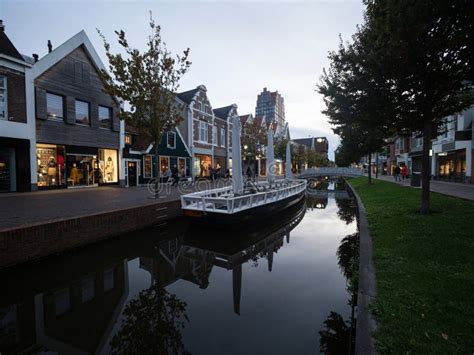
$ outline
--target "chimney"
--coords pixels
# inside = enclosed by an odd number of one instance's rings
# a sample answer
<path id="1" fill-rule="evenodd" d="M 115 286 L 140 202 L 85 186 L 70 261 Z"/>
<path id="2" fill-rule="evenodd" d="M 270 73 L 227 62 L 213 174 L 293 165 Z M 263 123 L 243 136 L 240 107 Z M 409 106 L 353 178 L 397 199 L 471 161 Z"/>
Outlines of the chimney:
<path id="1" fill-rule="evenodd" d="M 2 32 L 3 34 L 5 27 L 3 23 L 3 20 L 0 20 L 0 32 Z"/>
<path id="2" fill-rule="evenodd" d="M 33 53 L 32 55 L 34 59 L 35 64 L 37 61 L 38 63 L 39 58 L 38 54 Z"/>
<path id="3" fill-rule="evenodd" d="M 48 53 L 51 53 L 52 51 L 52 45 L 50 40 L 49 39 L 47 43 L 48 49 Z"/>

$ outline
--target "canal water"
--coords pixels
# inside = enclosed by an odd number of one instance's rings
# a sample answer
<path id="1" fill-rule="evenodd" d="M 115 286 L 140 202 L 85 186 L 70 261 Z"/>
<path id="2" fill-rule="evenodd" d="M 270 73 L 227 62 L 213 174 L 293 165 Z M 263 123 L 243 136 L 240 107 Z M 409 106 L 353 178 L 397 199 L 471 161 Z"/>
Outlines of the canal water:
<path id="1" fill-rule="evenodd" d="M 207 230 L 189 225 L 182 219 L 31 264 L 4 271 L 0 276 L 3 291 L 0 296 L 0 354 L 47 352 L 64 354 L 82 353 L 159 354 L 163 353 L 220 354 L 312 354 L 317 353 L 350 354 L 353 348 L 356 277 L 358 238 L 354 204 L 345 191 L 328 192 L 316 189 L 308 193 L 304 202 L 256 226 L 235 231 Z"/>

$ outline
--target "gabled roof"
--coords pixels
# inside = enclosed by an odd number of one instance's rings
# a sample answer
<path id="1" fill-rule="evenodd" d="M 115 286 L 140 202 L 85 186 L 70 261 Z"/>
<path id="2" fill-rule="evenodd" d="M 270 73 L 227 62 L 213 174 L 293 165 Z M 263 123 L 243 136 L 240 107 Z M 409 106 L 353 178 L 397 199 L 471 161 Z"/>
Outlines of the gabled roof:
<path id="1" fill-rule="evenodd" d="M 255 116 L 254 120 L 254 124 L 258 126 L 264 126 L 265 124 L 265 116 Z"/>
<path id="2" fill-rule="evenodd" d="M 252 121 L 252 116 L 253 118 L 252 114 L 246 114 L 248 115 L 244 115 L 240 116 L 241 125 L 243 126 L 244 125 L 248 122 L 251 123 Z"/>
<path id="3" fill-rule="evenodd" d="M 5 33 L 3 24 L 0 24 L 0 54 L 3 54 L 19 60 L 24 61 L 22 55 L 21 55 Z"/>
<path id="4" fill-rule="evenodd" d="M 199 87 L 197 87 L 197 88 L 183 92 L 179 93 L 177 93 L 177 97 L 181 100 L 187 104 L 190 104 L 193 99 L 198 91 L 199 91 Z"/>
<path id="5" fill-rule="evenodd" d="M 292 139 L 292 141 L 297 143 L 300 144 L 307 146 L 308 148 L 312 148 L 313 140 L 313 138 L 302 138 L 298 139 Z"/>
<path id="6" fill-rule="evenodd" d="M 82 46 L 94 65 L 98 71 L 106 70 L 104 65 L 84 30 L 82 30 L 39 60 L 33 67 L 33 74 L 34 78 L 38 77 L 79 47 Z"/>
<path id="7" fill-rule="evenodd" d="M 235 107 L 234 103 L 233 105 L 225 106 L 226 107 L 217 108 L 213 110 L 215 116 L 216 116 L 223 119 L 227 119 L 229 117 L 230 111 Z"/>

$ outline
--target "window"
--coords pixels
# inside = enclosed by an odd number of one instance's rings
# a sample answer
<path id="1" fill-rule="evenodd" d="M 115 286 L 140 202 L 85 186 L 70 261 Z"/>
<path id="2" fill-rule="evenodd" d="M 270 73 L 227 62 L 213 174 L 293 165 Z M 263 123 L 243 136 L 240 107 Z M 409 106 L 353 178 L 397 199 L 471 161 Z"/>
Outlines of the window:
<path id="1" fill-rule="evenodd" d="M 112 127 L 112 112 L 111 108 L 103 106 L 99 106 L 98 113 L 99 123 L 99 127 L 108 129 Z"/>
<path id="2" fill-rule="evenodd" d="M 77 100 L 75 102 L 76 119 L 76 123 L 79 124 L 84 125 L 88 125 L 90 124 L 89 109 L 89 103 L 83 101 Z"/>
<path id="3" fill-rule="evenodd" d="M 126 136 L 125 134 L 125 144 L 129 145 L 133 144 L 132 143 L 131 135 L 127 134 Z"/>
<path id="4" fill-rule="evenodd" d="M 0 119 L 6 120 L 8 116 L 7 109 L 7 80 L 6 76 L 0 76 Z"/>
<path id="5" fill-rule="evenodd" d="M 58 316 L 68 312 L 71 310 L 71 303 L 69 290 L 68 288 L 64 288 L 64 289 L 59 290 L 54 293 L 54 299 L 55 315 Z"/>
<path id="6" fill-rule="evenodd" d="M 212 132 L 212 143 L 213 145 L 217 145 L 218 144 L 217 137 L 218 139 L 217 132 L 218 127 L 214 126 L 211 128 L 213 129 Z"/>
<path id="7" fill-rule="evenodd" d="M 198 102 L 198 110 L 202 111 L 203 109 L 203 103 L 202 102 Z"/>
<path id="8" fill-rule="evenodd" d="M 173 149 L 177 148 L 176 147 L 176 133 L 174 132 L 168 132 L 167 135 L 167 147 Z"/>
<path id="9" fill-rule="evenodd" d="M 220 130 L 220 143 L 221 147 L 224 147 L 225 145 L 225 130 L 226 129 L 222 128 Z"/>
<path id="10" fill-rule="evenodd" d="M 144 177 L 147 178 L 152 177 L 152 157 L 151 155 L 147 155 L 143 157 L 144 161 Z"/>
<path id="11" fill-rule="evenodd" d="M 106 292 L 114 288 L 115 286 L 115 273 L 113 268 L 105 271 L 104 272 L 104 291 Z"/>
<path id="12" fill-rule="evenodd" d="M 86 302 L 92 300 L 95 296 L 95 284 L 94 279 L 93 277 L 89 277 L 84 279 L 81 281 L 81 300 L 82 302 Z"/>
<path id="13" fill-rule="evenodd" d="M 163 177 L 164 176 L 165 176 L 167 171 L 170 167 L 170 161 L 169 157 L 164 156 L 160 156 L 160 171 Z"/>
<path id="14" fill-rule="evenodd" d="M 199 140 L 202 142 L 208 142 L 208 124 L 205 122 L 200 121 L 200 131 Z"/>
<path id="15" fill-rule="evenodd" d="M 63 98 L 62 96 L 49 93 L 47 93 L 47 116 L 48 118 L 57 119 L 63 119 L 63 111 L 64 107 L 63 102 Z"/>

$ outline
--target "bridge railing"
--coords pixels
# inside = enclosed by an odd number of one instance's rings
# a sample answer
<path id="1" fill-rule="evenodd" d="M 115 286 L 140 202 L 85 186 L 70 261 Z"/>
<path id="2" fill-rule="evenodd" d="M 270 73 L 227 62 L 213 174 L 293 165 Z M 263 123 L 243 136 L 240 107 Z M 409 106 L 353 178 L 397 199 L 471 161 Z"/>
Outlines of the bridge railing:
<path id="1" fill-rule="evenodd" d="M 338 167 L 322 167 L 320 168 L 313 168 L 302 170 L 299 176 L 301 178 L 309 177 L 314 176 L 363 176 L 363 170 L 358 168 Z"/>

